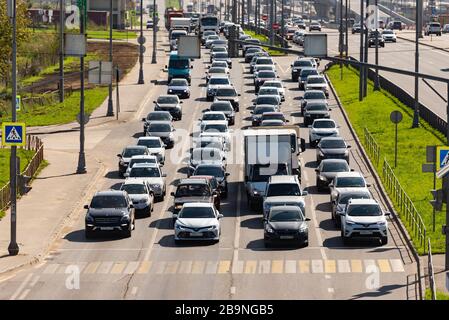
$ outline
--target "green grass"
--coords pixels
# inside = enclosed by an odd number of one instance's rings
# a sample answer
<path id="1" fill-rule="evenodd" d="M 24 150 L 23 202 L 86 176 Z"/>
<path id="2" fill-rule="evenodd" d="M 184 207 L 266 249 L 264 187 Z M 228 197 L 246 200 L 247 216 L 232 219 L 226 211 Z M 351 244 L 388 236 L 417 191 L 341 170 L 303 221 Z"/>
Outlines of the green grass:
<path id="1" fill-rule="evenodd" d="M 166 0 L 165 3 L 165 7 L 168 7 L 181 8 L 180 1 L 178 0 Z"/>
<path id="2" fill-rule="evenodd" d="M 113 29 L 113 40 L 119 40 L 134 39 L 137 37 L 137 33 L 132 31 L 125 30 L 123 31 Z M 87 38 L 90 39 L 109 39 L 109 30 L 87 30 Z M 35 29 L 34 32 L 37 33 L 53 33 L 58 32 L 53 29 Z M 33 32 L 31 28 L 30 27 L 31 32 Z"/>
<path id="3" fill-rule="evenodd" d="M 245 29 L 245 33 L 255 39 L 259 39 L 262 43 L 269 43 L 269 38 L 266 36 L 260 34 L 256 34 L 255 32 Z M 270 55 L 271 56 L 282 56 L 286 54 L 284 53 L 276 50 L 268 49 L 267 51 Z M 276 45 L 279 47 L 280 47 L 280 45 Z"/>
<path id="4" fill-rule="evenodd" d="M 10 180 L 10 172 L 9 168 L 10 164 L 10 148 L 0 148 L 0 189 Z M 20 163 L 20 167 L 21 171 L 25 169 L 34 154 L 34 151 L 17 148 L 17 156 L 21 159 Z"/>
<path id="5" fill-rule="evenodd" d="M 41 126 L 70 123 L 76 120 L 76 116 L 79 112 L 80 91 L 76 91 L 71 96 L 67 97 L 63 103 L 59 103 L 41 106 L 36 105 L 32 109 L 18 112 L 18 121 L 25 122 L 27 126 Z M 92 113 L 104 101 L 108 94 L 108 87 L 98 87 L 93 89 L 89 89 L 85 91 L 85 110 L 86 114 Z M 9 119 L 5 119 L 7 122 Z"/>
<path id="6" fill-rule="evenodd" d="M 400 110 L 403 114 L 403 120 L 398 126 L 398 165 L 394 172 L 404 189 L 411 199 L 420 213 L 427 229 L 427 235 L 431 240 L 433 253 L 444 253 L 444 238 L 441 232 L 441 227 L 445 222 L 444 214 L 436 213 L 436 231 L 432 233 L 432 208 L 429 202 L 432 197 L 429 190 L 433 188 L 433 175 L 421 172 L 422 164 L 426 162 L 426 145 L 445 145 L 444 136 L 422 120 L 419 128 L 411 129 L 413 111 L 407 107 L 386 91 L 373 92 L 373 83 L 369 81 L 367 98 L 362 102 L 358 102 L 358 74 L 354 69 L 343 67 L 343 82 L 340 78 L 340 66 L 334 66 L 327 72 L 335 88 L 355 130 L 360 139 L 364 143 L 363 127 L 367 127 L 377 142 L 381 150 L 381 159 L 386 158 L 390 165 L 394 166 L 394 126 L 389 119 L 390 113 L 394 110 Z M 423 253 L 411 229 L 402 217 L 419 253 Z M 376 172 L 382 177 L 382 159 Z M 441 181 L 437 181 L 437 188 L 441 188 Z"/>
<path id="7" fill-rule="evenodd" d="M 59 68 L 59 63 L 52 65 L 45 68 L 37 75 L 28 77 L 22 80 L 21 81 L 22 85 L 26 86 L 32 84 L 45 78 L 46 75 L 50 75 L 55 73 L 58 72 Z M 68 57 L 64 59 L 64 68 L 65 72 L 74 71 L 74 66 L 79 64 L 77 58 L 73 57 Z"/>
<path id="8" fill-rule="evenodd" d="M 4 211 L 0 211 L 0 220 L 5 216 L 5 212 Z"/>
<path id="9" fill-rule="evenodd" d="M 449 300 L 449 295 L 443 292 L 437 290 L 436 293 L 436 299 L 439 300 Z M 427 288 L 425 294 L 425 300 L 431 300 L 431 292 L 430 288 Z"/>

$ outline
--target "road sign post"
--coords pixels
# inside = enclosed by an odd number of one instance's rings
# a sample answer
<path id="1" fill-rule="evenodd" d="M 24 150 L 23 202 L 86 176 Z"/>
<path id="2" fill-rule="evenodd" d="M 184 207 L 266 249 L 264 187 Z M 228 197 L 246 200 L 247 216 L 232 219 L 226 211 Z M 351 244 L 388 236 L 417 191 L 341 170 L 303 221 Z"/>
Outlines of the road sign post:
<path id="1" fill-rule="evenodd" d="M 422 172 L 425 173 L 433 173 L 433 188 L 431 192 L 434 196 L 434 200 L 430 201 L 433 207 L 433 232 L 435 232 L 435 229 L 436 211 L 441 211 L 441 209 L 436 196 L 437 194 L 432 191 L 437 191 L 436 188 L 436 146 L 427 146 L 426 149 L 426 162 L 429 162 L 427 163 L 422 165 Z M 443 198 L 441 202 L 441 203 L 444 202 L 444 198 Z"/>
<path id="2" fill-rule="evenodd" d="M 390 119 L 395 125 L 395 159 L 394 166 L 396 169 L 397 165 L 397 151 L 398 133 L 398 123 L 400 123 L 401 122 L 403 117 L 401 112 L 396 110 L 390 114 Z"/>

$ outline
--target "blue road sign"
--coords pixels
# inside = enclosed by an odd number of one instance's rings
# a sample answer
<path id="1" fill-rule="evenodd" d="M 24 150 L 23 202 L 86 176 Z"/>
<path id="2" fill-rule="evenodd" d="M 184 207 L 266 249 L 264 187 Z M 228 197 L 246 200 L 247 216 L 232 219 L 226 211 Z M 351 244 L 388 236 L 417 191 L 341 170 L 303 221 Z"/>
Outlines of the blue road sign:
<path id="1" fill-rule="evenodd" d="M 437 171 L 449 164 L 449 146 L 440 146 L 438 147 L 437 148 Z"/>
<path id="2" fill-rule="evenodd" d="M 2 145 L 7 146 L 24 146 L 26 142 L 26 128 L 24 123 L 10 122 L 4 122 L 2 125 Z"/>

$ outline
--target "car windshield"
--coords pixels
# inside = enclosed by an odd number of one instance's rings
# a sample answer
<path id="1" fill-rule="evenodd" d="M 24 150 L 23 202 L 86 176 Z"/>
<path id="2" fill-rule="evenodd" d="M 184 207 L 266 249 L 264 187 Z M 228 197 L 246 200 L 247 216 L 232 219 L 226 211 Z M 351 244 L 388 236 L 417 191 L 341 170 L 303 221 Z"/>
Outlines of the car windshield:
<path id="1" fill-rule="evenodd" d="M 207 185 L 203 184 L 185 184 L 177 186 L 177 190 L 175 196 L 178 197 L 184 197 L 191 196 L 193 197 L 208 196 L 210 195 L 210 191 Z"/>
<path id="2" fill-rule="evenodd" d="M 276 88 L 262 88 L 259 90 L 259 94 L 262 95 L 266 94 L 271 95 L 278 95 L 278 89 Z"/>
<path id="3" fill-rule="evenodd" d="M 220 39 L 219 36 L 215 35 L 210 35 L 209 37 L 208 35 L 207 41 L 219 40 Z"/>
<path id="4" fill-rule="evenodd" d="M 226 118 L 224 114 L 216 113 L 206 113 L 205 115 L 204 113 L 202 120 L 206 121 L 221 120 L 226 120 Z"/>
<path id="5" fill-rule="evenodd" d="M 172 32 L 171 36 L 171 40 L 175 40 L 180 38 L 180 36 L 188 34 L 184 32 Z"/>
<path id="6" fill-rule="evenodd" d="M 344 140 L 340 139 L 322 139 L 320 142 L 320 148 L 325 149 L 339 149 L 346 148 L 346 144 L 345 144 Z"/>
<path id="7" fill-rule="evenodd" d="M 307 70 L 302 70 L 300 74 L 300 75 L 302 78 L 306 78 L 306 80 L 309 75 L 318 75 L 318 71 L 315 69 L 305 69 Z"/>
<path id="8" fill-rule="evenodd" d="M 161 113 L 158 112 L 154 113 L 149 113 L 147 116 L 147 120 L 150 121 L 170 121 L 171 119 L 171 115 L 168 113 Z"/>
<path id="9" fill-rule="evenodd" d="M 145 149 L 143 148 L 126 148 L 122 154 L 123 157 L 128 158 L 129 158 L 135 155 L 141 155 L 145 154 Z"/>
<path id="10" fill-rule="evenodd" d="M 316 104 L 310 105 L 308 104 L 306 108 L 308 112 L 309 111 L 326 111 L 328 110 L 326 104 Z"/>
<path id="11" fill-rule="evenodd" d="M 145 186 L 142 184 L 124 184 L 121 189 L 121 190 L 125 191 L 129 194 L 145 194 L 146 192 Z"/>
<path id="12" fill-rule="evenodd" d="M 296 60 L 293 65 L 295 66 L 293 67 L 312 67 L 313 65 L 311 61 L 309 60 Z"/>
<path id="13" fill-rule="evenodd" d="M 216 35 L 217 34 L 213 31 L 205 31 L 203 34 L 204 37 L 207 37 L 212 35 Z"/>
<path id="14" fill-rule="evenodd" d="M 264 86 L 271 87 L 282 88 L 282 84 L 279 82 L 271 82 L 267 81 L 267 83 L 266 81 L 262 87 L 266 87 Z"/>
<path id="15" fill-rule="evenodd" d="M 289 29 L 288 28 L 287 33 L 293 33 L 297 30 L 295 29 Z"/>
<path id="16" fill-rule="evenodd" d="M 338 202 L 340 204 L 347 204 L 350 199 L 371 199 L 371 197 L 369 193 L 356 193 L 352 194 L 348 194 L 341 196 Z"/>
<path id="17" fill-rule="evenodd" d="M 294 211 L 296 210 L 281 210 L 277 209 L 271 211 L 269 221 L 276 222 L 299 221 L 303 221 L 304 219 L 302 215 L 300 210 Z"/>
<path id="18" fill-rule="evenodd" d="M 148 129 L 149 132 L 169 132 L 171 131 L 171 127 L 170 124 L 159 123 L 155 124 L 156 123 L 151 123 Z"/>
<path id="19" fill-rule="evenodd" d="M 130 177 L 161 177 L 159 168 L 155 167 L 133 167 L 130 172 Z"/>
<path id="20" fill-rule="evenodd" d="M 320 84 L 325 83 L 325 82 L 324 78 L 320 77 L 310 77 L 312 78 L 308 78 L 307 81 L 310 84 Z"/>
<path id="21" fill-rule="evenodd" d="M 213 50 L 213 52 L 227 52 L 227 51 L 226 47 L 214 47 Z"/>
<path id="22" fill-rule="evenodd" d="M 276 76 L 275 72 L 271 71 L 260 70 L 262 71 L 258 72 L 258 77 L 261 78 L 275 78 Z"/>
<path id="23" fill-rule="evenodd" d="M 267 195 L 268 197 L 281 196 L 301 196 L 301 191 L 298 185 L 293 183 L 279 183 L 274 184 L 270 184 L 268 190 Z"/>
<path id="24" fill-rule="evenodd" d="M 223 149 L 223 145 L 220 142 L 216 141 L 201 141 L 199 145 L 200 148 L 212 148 Z"/>
<path id="25" fill-rule="evenodd" d="M 230 104 L 226 103 L 213 103 L 210 108 L 211 111 L 233 111 L 233 107 Z"/>
<path id="26" fill-rule="evenodd" d="M 235 89 L 231 88 L 221 88 L 217 90 L 217 96 L 227 96 L 231 97 L 233 96 L 237 96 Z"/>
<path id="27" fill-rule="evenodd" d="M 157 101 L 158 104 L 177 104 L 178 102 L 177 96 L 162 96 L 158 98 Z"/>
<path id="28" fill-rule="evenodd" d="M 161 141 L 157 139 L 139 139 L 137 144 L 140 145 L 146 146 L 149 148 L 160 148 L 161 146 Z"/>
<path id="29" fill-rule="evenodd" d="M 384 34 L 393 34 L 393 31 L 389 30 L 385 30 L 381 33 Z"/>
<path id="30" fill-rule="evenodd" d="M 274 107 L 265 106 L 263 107 L 256 107 L 254 111 L 254 115 L 255 114 L 257 115 L 262 114 L 266 112 L 273 112 L 275 111 Z"/>
<path id="31" fill-rule="evenodd" d="M 130 169 L 131 168 L 136 164 L 139 163 L 156 163 L 156 158 L 144 158 L 140 159 L 140 158 L 138 159 L 131 159 L 129 165 Z"/>
<path id="32" fill-rule="evenodd" d="M 334 128 L 336 127 L 335 122 L 331 121 L 314 121 L 313 126 L 313 128 Z"/>
<path id="33" fill-rule="evenodd" d="M 180 212 L 178 218 L 191 219 L 204 218 L 202 219 L 209 218 L 215 218 L 214 212 L 212 208 L 208 207 L 190 207 L 186 208 L 183 208 Z"/>
<path id="34" fill-rule="evenodd" d="M 272 65 L 273 63 L 272 59 L 268 58 L 258 58 L 256 63 L 259 64 Z"/>
<path id="35" fill-rule="evenodd" d="M 170 82 L 169 86 L 186 86 L 188 85 L 187 80 L 183 79 L 174 79 Z"/>
<path id="36" fill-rule="evenodd" d="M 180 69 L 188 69 L 189 67 L 189 60 L 187 59 L 170 59 L 169 62 L 169 68 Z"/>
<path id="37" fill-rule="evenodd" d="M 227 67 L 227 63 L 224 61 L 214 61 L 211 66 L 211 68 L 216 67 L 226 68 Z"/>
<path id="38" fill-rule="evenodd" d="M 254 47 L 247 49 L 246 54 L 251 53 L 253 53 L 261 51 L 261 49 L 259 48 Z"/>
<path id="39" fill-rule="evenodd" d="M 339 177 L 337 180 L 336 187 L 340 188 L 355 187 L 365 187 L 365 183 L 363 178 L 361 177 Z"/>
<path id="40" fill-rule="evenodd" d="M 246 41 L 259 44 L 262 42 L 258 39 L 247 39 Z"/>
<path id="41" fill-rule="evenodd" d="M 349 170 L 349 167 L 345 160 L 344 162 L 323 162 L 321 172 L 345 172 Z"/>
<path id="42" fill-rule="evenodd" d="M 256 105 L 268 104 L 269 105 L 278 105 L 279 103 L 279 99 L 277 97 L 271 96 L 269 97 L 258 97 L 256 100 Z"/>
<path id="43" fill-rule="evenodd" d="M 326 100 L 324 92 L 320 91 L 318 92 L 314 92 L 306 91 L 304 95 L 304 99 L 315 100 L 319 100 L 317 99 Z"/>
<path id="44" fill-rule="evenodd" d="M 279 165 L 273 168 L 274 167 L 271 164 L 267 165 L 262 165 L 254 167 L 250 181 L 257 182 L 268 182 L 270 176 L 275 175 L 288 175 L 287 168 L 285 165 Z"/>
<path id="45" fill-rule="evenodd" d="M 203 131 L 208 132 L 222 132 L 222 133 L 227 131 L 227 126 L 223 124 L 206 124 Z"/>
<path id="46" fill-rule="evenodd" d="M 195 171 L 194 175 L 207 176 L 212 176 L 220 178 L 223 178 L 224 176 L 224 170 L 221 168 L 217 166 L 199 166 Z"/>
<path id="47" fill-rule="evenodd" d="M 226 73 L 226 69 L 221 67 L 212 67 L 214 68 L 210 68 L 208 72 L 208 73 L 212 74 L 210 73 Z"/>
<path id="48" fill-rule="evenodd" d="M 106 208 L 126 208 L 127 206 L 127 202 L 124 196 L 118 195 L 96 195 L 98 196 L 94 196 L 91 202 L 90 207 L 93 208 L 99 208 L 97 209 Z"/>
<path id="49" fill-rule="evenodd" d="M 224 52 L 219 52 L 215 54 L 214 53 L 214 58 L 226 58 L 226 59 L 228 58 L 228 54 Z"/>
<path id="50" fill-rule="evenodd" d="M 284 118 L 284 115 L 282 114 L 274 114 L 271 113 L 267 114 L 263 114 L 262 117 L 263 120 L 282 120 L 283 122 Z"/>
<path id="51" fill-rule="evenodd" d="M 350 216 L 381 216 L 382 212 L 378 204 L 361 204 L 359 205 L 350 205 L 349 210 L 348 208 L 347 214 Z"/>
<path id="52" fill-rule="evenodd" d="M 210 85 L 226 85 L 230 84 L 230 82 L 228 78 L 211 78 L 209 82 Z"/>

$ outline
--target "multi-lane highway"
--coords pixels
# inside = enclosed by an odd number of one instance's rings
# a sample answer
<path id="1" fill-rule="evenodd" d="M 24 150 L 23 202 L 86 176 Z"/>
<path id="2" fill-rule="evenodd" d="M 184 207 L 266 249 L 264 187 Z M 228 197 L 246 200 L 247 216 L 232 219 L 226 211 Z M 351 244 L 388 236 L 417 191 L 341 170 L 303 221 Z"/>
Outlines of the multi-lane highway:
<path id="1" fill-rule="evenodd" d="M 339 231 L 331 220 L 329 192 L 317 192 L 315 185 L 316 150 L 307 145 L 306 151 L 300 155 L 303 173 L 302 187 L 310 193 L 306 198 L 306 209 L 309 219 L 309 247 L 265 248 L 263 242 L 263 228 L 261 215 L 248 207 L 243 185 L 243 165 L 238 162 L 228 163 L 229 179 L 229 197 L 222 201 L 220 212 L 224 215 L 220 243 L 201 243 L 175 244 L 171 212 L 173 200 L 169 195 L 163 202 L 157 203 L 151 217 L 137 219 L 135 230 L 130 238 L 103 237 L 87 240 L 84 235 L 84 214 L 81 210 L 74 224 L 67 229 L 65 235 L 56 241 L 50 254 L 38 265 L 18 270 L 0 280 L 0 299 L 282 299 L 417 299 L 415 279 L 416 266 L 409 251 L 394 222 L 389 223 L 389 243 L 383 247 L 376 242 L 365 241 L 344 245 Z M 203 49 L 202 58 L 193 62 L 191 97 L 183 102 L 183 120 L 174 123 L 178 133 L 175 148 L 168 150 L 163 170 L 167 175 L 167 196 L 174 190 L 178 180 L 186 176 L 185 156 L 189 146 L 188 136 L 200 115 L 210 104 L 206 99 L 204 75 L 209 63 L 209 52 Z M 118 188 L 123 181 L 118 175 L 116 154 L 121 152 L 123 147 L 134 144 L 142 131 L 141 115 L 153 110 L 153 103 L 147 103 L 132 120 L 124 123 L 114 123 L 91 129 L 94 140 L 88 141 L 88 150 L 104 163 L 108 171 L 94 187 L 98 190 Z M 233 129 L 235 134 L 250 125 L 250 107 L 255 96 L 252 76 L 242 58 L 234 58 L 230 78 L 240 94 L 240 107 Z M 278 74 L 286 87 L 286 99 L 280 110 L 289 117 L 290 123 L 300 126 L 301 136 L 307 140 L 309 129 L 303 125 L 303 119 L 299 114 L 299 97 L 303 94 L 290 79 L 290 65 L 296 56 L 276 57 Z M 371 185 L 370 189 L 376 199 L 384 206 L 379 191 L 333 97 L 329 99 L 332 117 L 340 126 L 340 133 L 351 146 L 350 167 L 363 173 Z M 147 94 L 149 102 L 166 93 L 166 72 L 153 76 L 159 83 Z M 159 35 L 168 56 L 168 34 L 164 31 Z M 234 139 L 232 151 L 240 149 L 241 141 Z M 164 4 L 159 0 L 159 12 L 163 12 Z M 73 285 L 79 275 L 80 288 Z"/>

